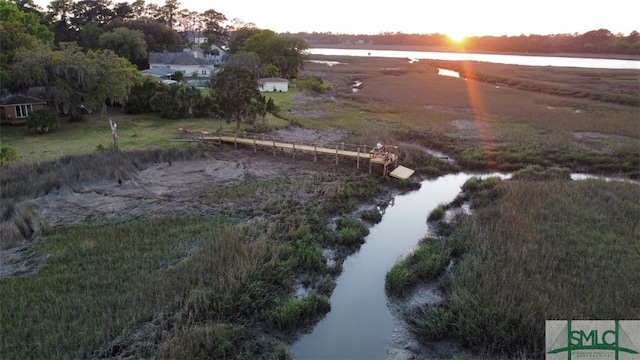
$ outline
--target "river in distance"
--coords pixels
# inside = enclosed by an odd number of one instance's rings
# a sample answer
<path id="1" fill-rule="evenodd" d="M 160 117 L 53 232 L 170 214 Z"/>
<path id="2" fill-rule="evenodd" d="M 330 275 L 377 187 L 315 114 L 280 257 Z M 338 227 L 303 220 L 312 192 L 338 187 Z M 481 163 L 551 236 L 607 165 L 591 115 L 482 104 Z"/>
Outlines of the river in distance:
<path id="1" fill-rule="evenodd" d="M 434 60 L 473 61 L 506 64 L 535 66 L 571 67 L 601 69 L 631 69 L 640 70 L 640 60 L 607 59 L 599 58 L 564 57 L 550 56 L 517 55 L 495 54 L 461 53 L 453 52 L 400 51 L 394 50 L 339 49 L 330 48 L 312 48 L 308 49 L 308 54 L 324 55 L 347 56 L 363 56 L 398 58 L 406 58 L 412 60 L 429 59 Z"/>

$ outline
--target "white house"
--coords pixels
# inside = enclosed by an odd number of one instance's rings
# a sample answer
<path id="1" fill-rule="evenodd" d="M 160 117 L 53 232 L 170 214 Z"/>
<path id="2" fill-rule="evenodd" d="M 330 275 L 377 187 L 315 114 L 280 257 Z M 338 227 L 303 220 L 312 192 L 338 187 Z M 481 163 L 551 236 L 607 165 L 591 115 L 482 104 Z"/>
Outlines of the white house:
<path id="1" fill-rule="evenodd" d="M 228 57 L 227 51 L 220 47 L 216 45 L 211 45 L 211 49 L 214 54 L 208 55 L 208 59 L 212 60 L 215 64 L 220 64 L 225 62 Z"/>
<path id="2" fill-rule="evenodd" d="M 183 73 L 185 77 L 190 77 L 195 76 L 199 78 L 210 78 L 215 70 L 215 65 L 213 61 L 200 57 L 198 51 L 191 51 L 187 52 L 177 52 L 173 53 L 167 52 L 153 52 L 149 53 L 149 63 L 150 69 L 154 69 L 158 68 L 169 69 L 174 72 L 179 71 Z"/>
<path id="3" fill-rule="evenodd" d="M 282 78 L 261 78 L 259 81 L 259 88 L 261 92 L 288 92 L 288 88 L 289 80 Z"/>

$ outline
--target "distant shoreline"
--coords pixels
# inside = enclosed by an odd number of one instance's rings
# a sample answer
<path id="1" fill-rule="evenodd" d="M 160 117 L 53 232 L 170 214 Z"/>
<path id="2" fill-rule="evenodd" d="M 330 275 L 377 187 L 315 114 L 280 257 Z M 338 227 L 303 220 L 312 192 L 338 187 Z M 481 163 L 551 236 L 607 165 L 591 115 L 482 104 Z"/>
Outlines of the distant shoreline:
<path id="1" fill-rule="evenodd" d="M 445 52 L 464 53 L 465 51 L 455 47 L 433 46 L 405 45 L 388 45 L 366 44 L 309 44 L 310 48 L 318 48 L 347 49 L 370 50 L 408 51 L 441 52 Z M 640 55 L 610 54 L 582 53 L 529 53 L 507 52 L 475 51 L 471 51 L 471 53 L 482 54 L 520 55 L 531 56 L 543 56 L 566 57 L 593 58 L 631 60 L 640 60 Z"/>

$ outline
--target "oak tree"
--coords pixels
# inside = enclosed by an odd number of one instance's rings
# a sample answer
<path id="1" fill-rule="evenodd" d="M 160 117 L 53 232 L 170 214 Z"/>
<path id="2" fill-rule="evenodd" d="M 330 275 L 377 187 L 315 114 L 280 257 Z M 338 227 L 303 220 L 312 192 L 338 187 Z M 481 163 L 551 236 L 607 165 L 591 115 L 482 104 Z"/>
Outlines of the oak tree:
<path id="1" fill-rule="evenodd" d="M 132 86 L 141 81 L 141 76 L 137 69 L 128 60 L 118 56 L 110 50 L 89 51 L 85 53 L 74 43 L 63 43 L 58 51 L 42 45 L 29 51 L 24 50 L 19 52 L 11 74 L 15 88 L 26 89 L 32 86 L 44 86 L 50 94 L 54 96 L 57 106 L 64 112 L 69 114 L 71 120 L 78 120 L 82 118 L 79 111 L 80 105 L 85 104 L 92 108 L 105 111 L 107 102 L 124 104 L 129 96 Z"/>
<path id="2" fill-rule="evenodd" d="M 216 78 L 212 86 L 212 97 L 213 97 L 222 117 L 228 121 L 235 120 L 237 130 L 239 130 L 242 120 L 248 117 L 256 102 L 258 102 L 261 95 L 258 89 L 258 84 L 254 75 L 248 70 L 244 68 L 235 66 L 225 66 L 223 70 L 217 74 Z"/>

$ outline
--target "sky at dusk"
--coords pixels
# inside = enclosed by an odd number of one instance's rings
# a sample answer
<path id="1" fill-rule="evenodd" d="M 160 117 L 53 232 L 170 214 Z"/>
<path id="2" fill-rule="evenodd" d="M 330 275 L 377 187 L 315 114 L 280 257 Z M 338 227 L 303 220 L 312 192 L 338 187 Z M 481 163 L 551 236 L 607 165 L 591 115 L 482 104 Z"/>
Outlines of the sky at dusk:
<path id="1" fill-rule="evenodd" d="M 586 1 L 582 0 L 538 0 L 529 2 L 500 0 L 469 0 L 447 1 L 399 0 L 379 2 L 356 0 L 332 0 L 314 1 L 282 0 L 278 1 L 232 0 L 210 2 L 199 0 L 181 0 L 182 7 L 194 11 L 213 9 L 223 14 L 230 20 L 237 18 L 246 23 L 253 23 L 259 28 L 282 32 L 326 32 L 356 34 L 377 34 L 381 32 L 424 33 L 444 33 L 458 37 L 465 35 L 538 35 L 583 33 L 591 30 L 608 29 L 614 34 L 621 33 L 627 35 L 634 30 L 640 31 L 640 0 L 628 0 Z M 147 0 L 163 5 L 165 0 Z"/>
<path id="2" fill-rule="evenodd" d="M 282 0 L 278 1 L 236 0 L 210 1 L 204 0 L 180 0 L 181 8 L 201 12 L 211 8 L 223 14 L 230 20 L 237 18 L 245 23 L 253 23 L 259 28 L 272 30 L 276 32 L 325 32 L 355 34 L 377 34 L 384 32 L 422 33 L 426 34 L 441 33 L 456 37 L 489 35 L 500 36 L 567 34 L 581 34 L 591 30 L 606 29 L 615 34 L 628 35 L 632 30 L 640 31 L 640 0 L 628 0 L 586 1 L 582 0 L 538 0 L 529 2 L 501 0 L 465 0 L 451 1 L 399 0 L 380 2 L 357 0 L 332 0 L 314 1 Z M 163 6 L 166 0 L 145 0 Z M 47 0 L 35 0 L 46 9 Z M 112 0 L 116 3 L 123 0 Z"/>

